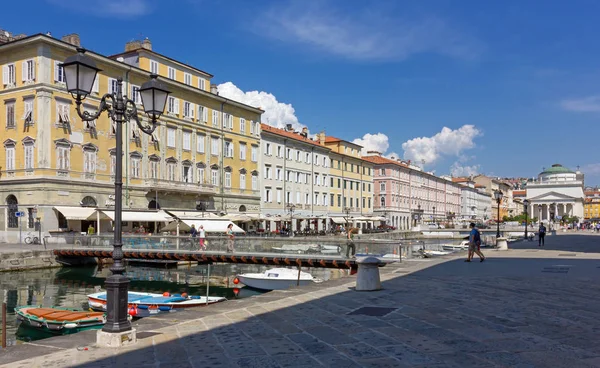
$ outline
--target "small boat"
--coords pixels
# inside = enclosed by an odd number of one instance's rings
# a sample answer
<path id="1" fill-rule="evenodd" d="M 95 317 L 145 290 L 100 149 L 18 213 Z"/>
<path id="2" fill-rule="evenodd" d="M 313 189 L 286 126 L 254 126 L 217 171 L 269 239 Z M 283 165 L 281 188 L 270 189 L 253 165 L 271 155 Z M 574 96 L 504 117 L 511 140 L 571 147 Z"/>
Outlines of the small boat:
<path id="1" fill-rule="evenodd" d="M 428 258 L 438 257 L 448 255 L 452 253 L 453 252 L 446 251 L 426 250 L 421 249 L 419 252 L 421 253 L 423 257 Z"/>
<path id="2" fill-rule="evenodd" d="M 251 273 L 241 274 L 237 276 L 238 280 L 243 284 L 249 287 L 264 290 L 279 290 L 298 285 L 298 271 L 293 269 L 285 268 L 274 268 L 268 270 L 263 273 Z M 315 280 L 311 274 L 301 271 L 299 285 L 302 286 L 307 285 Z"/>
<path id="3" fill-rule="evenodd" d="M 145 312 L 139 311 L 139 316 L 144 316 L 148 314 L 152 314 L 171 311 L 175 309 L 204 306 L 210 304 L 225 301 L 226 297 L 212 297 L 198 296 L 190 296 L 185 293 L 181 294 L 171 294 L 167 292 L 162 294 L 138 292 L 128 292 L 128 306 L 130 309 L 129 314 L 133 316 L 138 316 L 138 310 L 142 310 Z M 87 295 L 90 308 L 97 310 L 106 310 L 106 292 L 99 292 Z"/>
<path id="4" fill-rule="evenodd" d="M 465 240 L 458 244 L 446 244 L 442 245 L 442 249 L 448 251 L 455 251 L 468 250 L 469 246 L 469 241 Z"/>
<path id="5" fill-rule="evenodd" d="M 81 331 L 101 328 L 106 322 L 106 315 L 102 312 L 93 312 L 61 307 L 53 307 L 45 308 L 38 306 L 21 306 L 15 308 L 16 318 L 22 325 L 54 334 L 69 334 Z"/>

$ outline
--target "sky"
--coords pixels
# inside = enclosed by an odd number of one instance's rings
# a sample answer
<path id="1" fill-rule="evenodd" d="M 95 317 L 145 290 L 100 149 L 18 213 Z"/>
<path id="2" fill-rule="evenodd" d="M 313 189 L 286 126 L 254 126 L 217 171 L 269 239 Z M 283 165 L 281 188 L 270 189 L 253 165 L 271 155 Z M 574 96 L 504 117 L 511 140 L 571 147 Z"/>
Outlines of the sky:
<path id="1" fill-rule="evenodd" d="M 149 37 L 155 51 L 213 74 L 221 94 L 264 109 L 262 122 L 281 127 L 289 123 L 298 128 L 307 126 L 312 134 L 322 131 L 387 155 L 409 160 L 438 175 L 467 175 L 480 173 L 499 177 L 533 177 L 556 162 L 575 170 L 578 166 L 586 175 L 586 185 L 600 185 L 600 50 L 598 46 L 600 2 L 592 0 L 506 0 L 500 1 L 458 0 L 396 1 L 390 0 L 173 0 L 37 0 L 26 2 L 8 2 L 2 6 L 5 14 L 28 14 L 27 21 L 21 16 L 4 17 L 0 27 L 14 33 L 32 34 L 49 32 L 57 38 L 69 33 L 79 33 L 84 47 L 110 56 L 123 51 L 125 42 Z"/>

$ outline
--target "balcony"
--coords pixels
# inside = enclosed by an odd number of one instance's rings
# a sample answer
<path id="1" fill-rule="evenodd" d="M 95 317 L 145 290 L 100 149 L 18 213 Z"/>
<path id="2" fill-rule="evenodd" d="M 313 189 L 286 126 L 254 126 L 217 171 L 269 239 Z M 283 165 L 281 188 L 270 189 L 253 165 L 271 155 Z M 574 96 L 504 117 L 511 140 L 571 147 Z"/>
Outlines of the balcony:
<path id="1" fill-rule="evenodd" d="M 177 191 L 188 191 L 200 193 L 207 193 L 214 194 L 218 193 L 218 186 L 208 185 L 210 184 L 192 183 L 159 179 L 143 179 L 143 185 L 148 188 L 155 189 Z"/>

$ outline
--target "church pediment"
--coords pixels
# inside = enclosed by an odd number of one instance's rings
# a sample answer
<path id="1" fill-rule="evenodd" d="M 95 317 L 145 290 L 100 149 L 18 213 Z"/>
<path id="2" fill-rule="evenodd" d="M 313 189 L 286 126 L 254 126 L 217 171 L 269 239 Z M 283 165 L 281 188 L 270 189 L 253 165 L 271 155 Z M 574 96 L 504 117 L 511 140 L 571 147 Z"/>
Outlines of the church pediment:
<path id="1" fill-rule="evenodd" d="M 569 200 L 573 201 L 577 199 L 579 199 L 578 198 L 564 194 L 552 191 L 532 198 L 529 198 L 530 201 L 548 201 L 565 200 Z"/>

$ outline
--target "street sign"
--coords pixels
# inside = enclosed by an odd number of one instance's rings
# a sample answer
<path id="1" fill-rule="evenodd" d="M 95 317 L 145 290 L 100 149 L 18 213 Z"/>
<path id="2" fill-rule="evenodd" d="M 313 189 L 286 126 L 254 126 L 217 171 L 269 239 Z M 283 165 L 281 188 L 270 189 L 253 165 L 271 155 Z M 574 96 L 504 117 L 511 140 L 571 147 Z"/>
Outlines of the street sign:
<path id="1" fill-rule="evenodd" d="M 21 211 L 17 211 L 16 213 L 15 211 L 15 216 L 18 217 L 25 217 L 25 212 Z"/>

